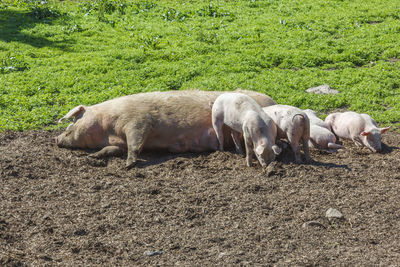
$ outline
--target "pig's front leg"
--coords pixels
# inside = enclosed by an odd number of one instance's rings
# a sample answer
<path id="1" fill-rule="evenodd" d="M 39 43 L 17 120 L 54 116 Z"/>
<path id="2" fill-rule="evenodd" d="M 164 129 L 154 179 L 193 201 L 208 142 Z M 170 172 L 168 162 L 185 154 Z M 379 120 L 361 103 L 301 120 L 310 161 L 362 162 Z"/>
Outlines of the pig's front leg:
<path id="1" fill-rule="evenodd" d="M 126 150 L 118 146 L 106 146 L 99 151 L 90 155 L 92 157 L 99 158 L 103 157 L 118 156 L 122 155 L 125 151 Z"/>
<path id="2" fill-rule="evenodd" d="M 244 137 L 246 153 L 246 162 L 248 167 L 250 167 L 252 166 L 253 154 L 254 154 L 253 147 L 253 143 L 251 139 L 247 137 L 246 133 L 245 132 L 243 133 Z"/>
<path id="3" fill-rule="evenodd" d="M 237 154 L 238 153 L 244 155 L 244 154 L 241 144 L 239 132 L 232 130 L 231 133 L 232 138 L 234 142 Z"/>
<path id="4" fill-rule="evenodd" d="M 262 156 L 263 155 L 260 155 L 256 153 L 254 153 L 256 156 L 259 162 L 262 167 L 266 167 L 267 165 L 267 164 Z"/>
<path id="5" fill-rule="evenodd" d="M 357 137 L 353 137 L 352 140 L 355 144 L 356 146 L 361 147 L 363 146 L 361 139 L 360 139 Z"/>

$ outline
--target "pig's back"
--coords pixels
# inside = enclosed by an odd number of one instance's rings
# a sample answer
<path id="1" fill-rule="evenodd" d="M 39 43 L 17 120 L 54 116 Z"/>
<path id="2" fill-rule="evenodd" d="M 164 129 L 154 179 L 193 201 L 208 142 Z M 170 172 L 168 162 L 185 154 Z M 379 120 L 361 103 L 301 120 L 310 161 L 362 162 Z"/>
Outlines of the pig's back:
<path id="1" fill-rule="evenodd" d="M 349 111 L 350 112 L 338 113 L 336 116 L 333 123 L 332 128 L 333 132 L 339 137 L 351 139 L 353 137 L 357 136 L 361 133 L 365 126 L 365 121 L 361 115 L 355 112 Z"/>
<path id="2" fill-rule="evenodd" d="M 365 122 L 365 128 L 373 128 L 377 127 L 377 125 L 375 121 L 372 117 L 367 114 L 363 114 L 365 113 L 361 114 L 360 114 L 364 120 Z"/>
<path id="3" fill-rule="evenodd" d="M 318 117 L 314 115 L 310 114 L 306 112 L 306 113 L 308 117 L 310 122 L 310 126 L 312 125 L 324 128 L 328 130 L 329 130 L 329 127 L 327 123 Z"/>
<path id="4" fill-rule="evenodd" d="M 265 107 L 278 104 L 272 99 L 272 98 L 262 93 L 257 92 L 253 91 L 245 90 L 241 89 L 237 89 L 235 92 L 241 93 L 249 96 L 257 102 L 261 107 Z"/>

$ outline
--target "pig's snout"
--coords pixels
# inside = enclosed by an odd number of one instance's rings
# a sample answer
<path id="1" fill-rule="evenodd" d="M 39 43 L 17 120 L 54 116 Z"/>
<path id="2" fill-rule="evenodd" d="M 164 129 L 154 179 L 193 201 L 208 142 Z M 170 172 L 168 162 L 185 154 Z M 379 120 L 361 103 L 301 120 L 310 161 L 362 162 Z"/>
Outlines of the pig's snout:
<path id="1" fill-rule="evenodd" d="M 381 153 L 382 150 L 381 147 L 369 147 L 372 152 L 375 153 Z"/>
<path id="2" fill-rule="evenodd" d="M 54 141 L 57 146 L 60 146 L 60 142 L 57 136 L 56 138 L 55 136 Z"/>
<path id="3" fill-rule="evenodd" d="M 54 138 L 54 140 L 55 144 L 59 147 L 64 147 L 62 140 L 62 137 L 60 136 L 58 136 Z"/>

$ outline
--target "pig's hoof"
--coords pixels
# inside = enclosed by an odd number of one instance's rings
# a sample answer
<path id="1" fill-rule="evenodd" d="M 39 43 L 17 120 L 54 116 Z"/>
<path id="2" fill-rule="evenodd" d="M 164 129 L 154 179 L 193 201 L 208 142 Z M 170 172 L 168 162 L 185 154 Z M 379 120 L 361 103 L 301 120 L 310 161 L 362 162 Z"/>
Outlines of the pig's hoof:
<path id="1" fill-rule="evenodd" d="M 132 168 L 136 165 L 136 161 L 131 160 L 127 160 L 126 165 L 126 167 L 128 170 Z"/>
<path id="2" fill-rule="evenodd" d="M 237 149 L 236 153 L 237 151 L 237 154 L 242 155 L 240 156 L 244 157 L 247 155 L 243 152 L 245 151 L 240 150 L 239 152 Z"/>
<path id="3" fill-rule="evenodd" d="M 95 153 L 89 154 L 89 157 L 94 158 L 99 158 L 102 156 L 97 152 Z"/>
<path id="4" fill-rule="evenodd" d="M 302 160 L 298 158 L 295 159 L 295 164 L 301 164 L 302 162 Z"/>

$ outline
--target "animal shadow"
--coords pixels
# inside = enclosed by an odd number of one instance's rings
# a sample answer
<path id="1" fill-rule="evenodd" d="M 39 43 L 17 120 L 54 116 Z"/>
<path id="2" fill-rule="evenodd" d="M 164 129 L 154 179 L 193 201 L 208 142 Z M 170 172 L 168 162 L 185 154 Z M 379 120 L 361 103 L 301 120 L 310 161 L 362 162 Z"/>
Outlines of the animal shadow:
<path id="1" fill-rule="evenodd" d="M 179 160 L 175 162 L 174 160 L 175 160 L 179 158 L 190 160 L 191 159 L 197 158 L 201 156 L 206 156 L 212 153 L 212 152 L 190 153 L 173 153 L 167 152 L 151 151 L 147 151 L 141 153 L 135 167 L 140 169 L 155 165 L 158 165 L 171 162 L 171 164 L 175 164 L 178 168 L 185 161 Z"/>
<path id="2" fill-rule="evenodd" d="M 381 154 L 389 154 L 393 152 L 393 150 L 399 149 L 399 147 L 393 146 L 389 146 L 384 143 L 381 144 L 382 147 Z"/>
<path id="3" fill-rule="evenodd" d="M 306 163 L 304 153 L 301 153 L 302 162 L 297 164 L 320 166 L 332 168 L 342 168 L 347 170 L 351 170 L 348 166 L 348 165 L 343 164 L 339 164 L 322 162 L 318 161 L 315 157 L 311 157 L 310 161 Z M 294 153 L 291 149 L 290 144 L 285 144 L 282 151 L 276 158 L 276 160 L 284 164 L 288 164 L 295 163 L 295 158 Z M 335 154 L 333 153 L 329 153 L 325 151 L 319 150 L 317 150 L 319 155 L 326 154 Z M 310 149 L 310 153 L 311 155 L 311 151 Z"/>

